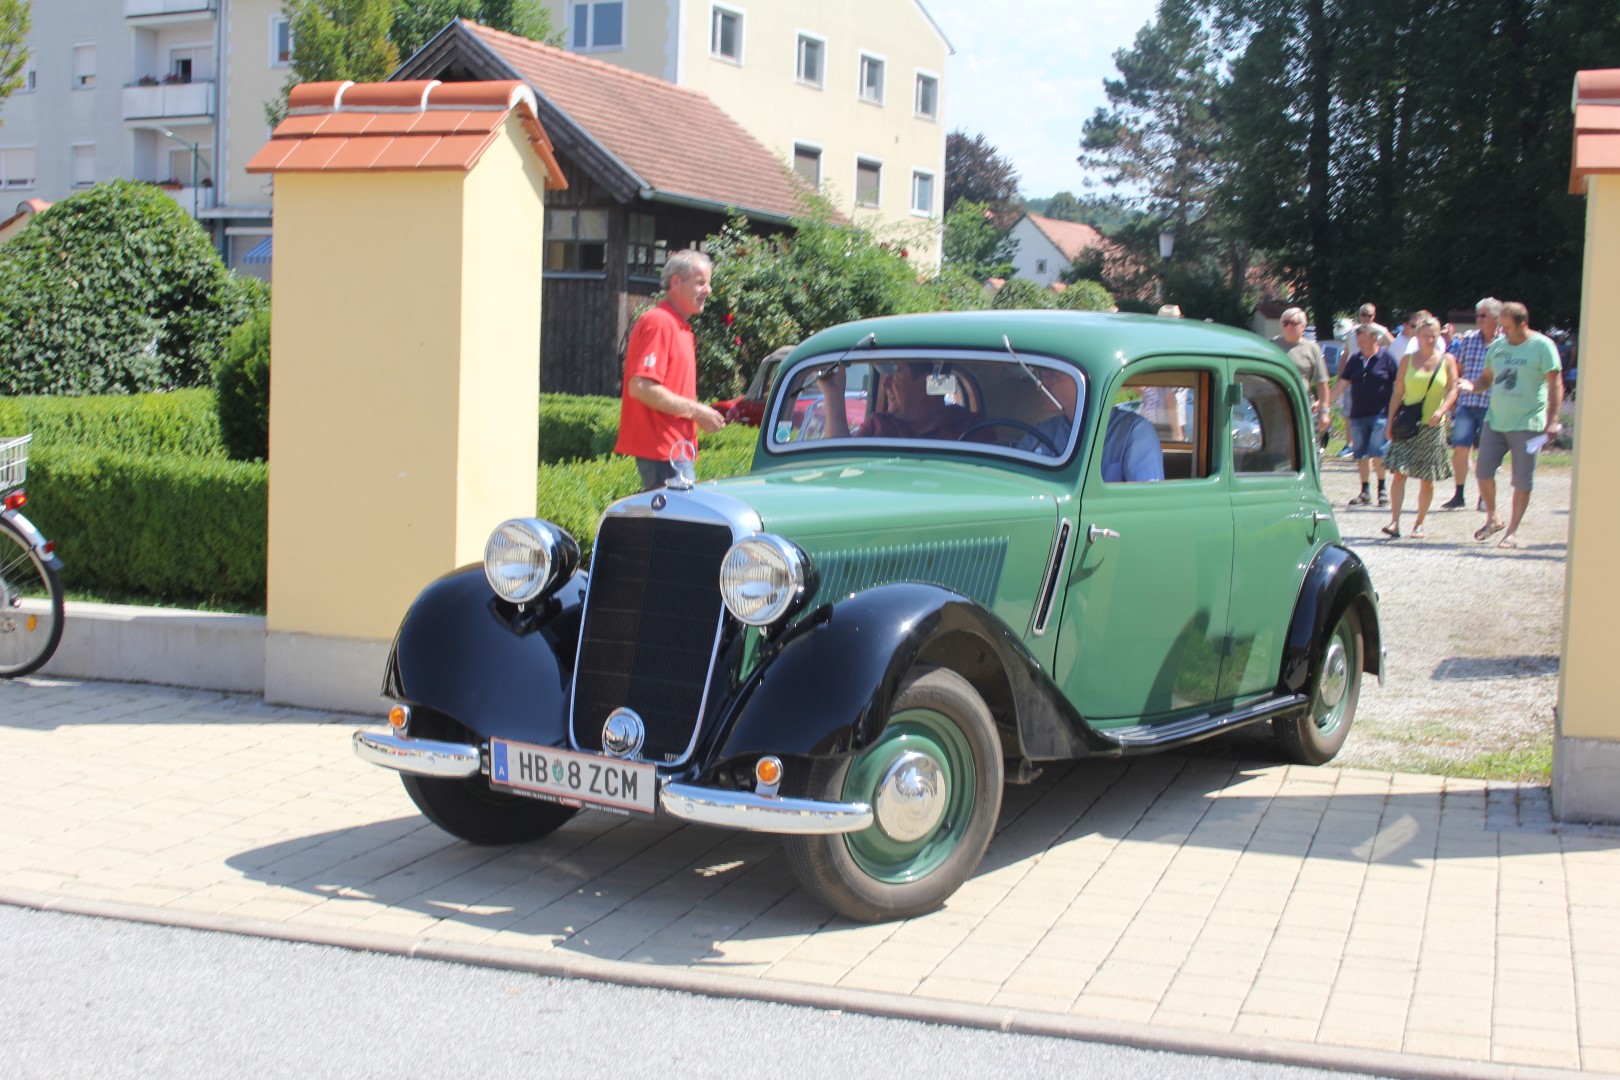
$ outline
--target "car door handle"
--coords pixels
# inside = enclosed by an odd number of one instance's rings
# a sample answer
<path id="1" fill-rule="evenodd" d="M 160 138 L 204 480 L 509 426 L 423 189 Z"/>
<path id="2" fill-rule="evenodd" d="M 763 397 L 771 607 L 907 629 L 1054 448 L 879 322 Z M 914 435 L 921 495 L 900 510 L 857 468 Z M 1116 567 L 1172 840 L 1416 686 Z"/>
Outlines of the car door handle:
<path id="1" fill-rule="evenodd" d="M 1313 526 L 1331 520 L 1332 516 L 1330 513 L 1326 513 L 1319 511 L 1313 511 L 1312 516 Z"/>
<path id="2" fill-rule="evenodd" d="M 1120 539 L 1120 533 L 1114 530 L 1100 527 L 1094 524 L 1089 524 L 1087 530 L 1087 537 L 1088 543 L 1094 543 L 1101 538 L 1116 539 Z"/>

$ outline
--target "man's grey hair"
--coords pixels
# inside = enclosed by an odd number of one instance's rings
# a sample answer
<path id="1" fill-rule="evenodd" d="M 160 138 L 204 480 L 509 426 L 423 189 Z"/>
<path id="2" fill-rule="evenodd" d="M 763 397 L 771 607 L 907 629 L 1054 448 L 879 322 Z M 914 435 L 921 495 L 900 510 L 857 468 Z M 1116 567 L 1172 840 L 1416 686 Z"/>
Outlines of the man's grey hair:
<path id="1" fill-rule="evenodd" d="M 1157 315 L 1161 317 L 1178 318 L 1182 318 L 1182 312 L 1178 305 L 1172 304 L 1164 304 L 1158 310 Z"/>
<path id="2" fill-rule="evenodd" d="M 696 249 L 681 249 L 671 254 L 663 266 L 661 280 L 663 286 L 666 290 L 673 280 L 689 276 L 701 269 L 712 269 L 712 262 L 707 255 Z"/>
<path id="3" fill-rule="evenodd" d="M 1280 322 L 1287 323 L 1297 316 L 1308 323 L 1308 319 L 1302 308 L 1298 307 L 1291 307 L 1284 310 L 1280 317 Z"/>
<path id="4" fill-rule="evenodd" d="M 1503 302 L 1494 297 L 1487 297 L 1478 301 L 1475 306 L 1476 315 L 1483 312 L 1493 318 L 1500 318 Z"/>

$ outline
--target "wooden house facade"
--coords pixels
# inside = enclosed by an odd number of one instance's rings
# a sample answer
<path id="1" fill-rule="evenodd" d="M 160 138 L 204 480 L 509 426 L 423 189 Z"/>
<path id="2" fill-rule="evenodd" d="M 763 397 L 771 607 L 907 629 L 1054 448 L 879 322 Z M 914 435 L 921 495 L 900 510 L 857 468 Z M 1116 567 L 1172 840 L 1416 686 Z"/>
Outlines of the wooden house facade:
<path id="1" fill-rule="evenodd" d="M 659 293 L 661 268 L 669 252 L 696 246 L 722 226 L 733 208 L 745 214 L 759 231 L 782 231 L 801 208 L 803 189 L 787 168 L 704 94 L 585 57 L 457 19 L 400 67 L 392 78 L 458 81 L 521 79 L 535 91 L 540 121 L 551 139 L 568 187 L 546 193 L 545 256 L 542 290 L 541 389 L 550 392 L 618 395 L 624 348 L 634 316 Z M 540 238 L 513 237 L 513 243 L 541 242 Z"/>

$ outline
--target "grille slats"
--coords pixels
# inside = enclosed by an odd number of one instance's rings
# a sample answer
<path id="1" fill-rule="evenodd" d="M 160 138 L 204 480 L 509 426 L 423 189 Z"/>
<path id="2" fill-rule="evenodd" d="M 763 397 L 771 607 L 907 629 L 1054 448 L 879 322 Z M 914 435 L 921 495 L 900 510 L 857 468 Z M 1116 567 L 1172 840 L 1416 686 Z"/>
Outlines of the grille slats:
<path id="1" fill-rule="evenodd" d="M 573 720 L 574 741 L 581 749 L 601 750 L 601 726 L 613 708 L 628 707 L 641 716 L 647 728 L 642 757 L 673 760 L 682 757 L 690 745 L 714 662 L 715 640 L 722 609 L 718 583 L 719 566 L 733 539 L 727 526 L 654 518 L 610 518 L 603 523 L 595 547 L 576 677 Z"/>

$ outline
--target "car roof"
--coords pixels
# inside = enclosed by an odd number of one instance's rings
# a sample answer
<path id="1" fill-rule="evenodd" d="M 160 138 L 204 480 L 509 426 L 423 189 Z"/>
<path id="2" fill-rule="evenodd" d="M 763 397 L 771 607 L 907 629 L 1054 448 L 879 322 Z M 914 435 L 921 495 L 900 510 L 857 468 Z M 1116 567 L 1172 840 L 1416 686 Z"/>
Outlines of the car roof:
<path id="1" fill-rule="evenodd" d="M 1096 376 L 1147 356 L 1178 355 L 1218 355 L 1259 360 L 1293 370 L 1284 353 L 1269 341 L 1249 331 L 1200 321 L 1131 314 L 1028 310 L 929 313 L 866 319 L 830 328 L 808 338 L 794 353 L 795 358 L 854 348 L 850 360 L 858 359 L 861 341 L 869 334 L 876 334 L 874 346 L 885 350 L 896 348 L 946 348 L 1006 352 L 1003 334 L 1016 351 L 1066 359 Z"/>

